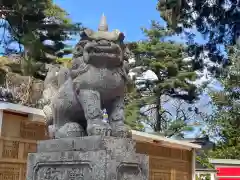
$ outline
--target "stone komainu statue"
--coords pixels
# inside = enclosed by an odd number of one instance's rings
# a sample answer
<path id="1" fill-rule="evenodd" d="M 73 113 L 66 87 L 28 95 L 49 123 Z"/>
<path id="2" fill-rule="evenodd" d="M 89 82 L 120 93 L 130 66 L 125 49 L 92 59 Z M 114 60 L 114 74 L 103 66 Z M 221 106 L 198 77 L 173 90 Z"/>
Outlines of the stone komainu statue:
<path id="1" fill-rule="evenodd" d="M 131 136 L 129 129 L 124 124 L 124 92 L 126 83 L 128 78 L 124 61 L 126 47 L 123 42 L 124 38 L 124 35 L 118 31 L 108 32 L 108 28 L 105 17 L 103 15 L 97 32 L 87 29 L 82 32 L 80 41 L 76 46 L 73 54 L 72 64 L 72 68 L 58 67 L 54 67 L 50 69 L 45 80 L 43 96 L 45 103 L 43 110 L 46 116 L 47 124 L 52 126 L 51 130 L 55 138 L 72 137 L 77 137 L 87 135 L 110 135 L 118 137 L 123 136 L 127 137 Z M 102 109 L 106 109 L 109 117 L 109 123 L 103 122 L 103 118 Z"/>

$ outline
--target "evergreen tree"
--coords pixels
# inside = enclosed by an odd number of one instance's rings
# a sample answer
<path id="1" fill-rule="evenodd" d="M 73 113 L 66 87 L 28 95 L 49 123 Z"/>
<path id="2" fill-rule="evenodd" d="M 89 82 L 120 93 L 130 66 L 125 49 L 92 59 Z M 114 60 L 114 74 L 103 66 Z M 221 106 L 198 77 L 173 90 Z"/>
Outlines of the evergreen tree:
<path id="1" fill-rule="evenodd" d="M 138 98 L 133 101 L 136 115 L 139 114 L 146 117 L 147 113 L 139 112 L 139 108 L 148 105 L 147 111 L 153 108 L 155 115 L 154 122 L 152 127 L 155 132 L 163 134 L 166 136 L 173 136 L 177 134 L 181 136 L 183 131 L 187 130 L 186 118 L 175 119 L 173 123 L 166 114 L 170 114 L 162 107 L 164 97 L 168 97 L 183 100 L 189 103 L 193 103 L 198 97 L 199 93 L 196 87 L 192 82 L 197 78 L 196 74 L 193 70 L 192 66 L 193 62 L 191 61 L 184 61 L 184 53 L 185 47 L 181 44 L 177 44 L 169 41 L 165 41 L 165 37 L 172 33 L 163 28 L 156 22 L 153 21 L 150 29 L 142 29 L 148 39 L 140 42 L 129 44 L 129 46 L 135 55 L 136 59 L 136 66 L 141 67 L 142 71 L 151 70 L 157 75 L 157 80 L 150 81 L 152 80 L 137 81 Z M 143 117 L 137 116 L 143 120 Z"/>
<path id="2" fill-rule="evenodd" d="M 145 130 L 140 111 L 141 105 L 141 100 L 139 92 L 137 92 L 135 87 L 133 83 L 131 89 L 128 89 L 125 95 L 125 124 L 130 127 L 130 128 L 134 130 L 143 131 Z"/>
<path id="3" fill-rule="evenodd" d="M 217 44 L 228 43 L 234 43 L 236 39 L 235 38 L 239 36 L 239 22 L 240 12 L 237 10 L 240 6 L 240 2 L 235 0 L 231 0 L 227 1 L 223 0 L 216 1 L 200 0 L 193 0 L 189 1 L 185 0 L 158 0 L 157 8 L 160 12 L 162 17 L 168 24 L 168 26 L 178 32 L 180 32 L 186 28 L 194 28 L 196 25 L 196 29 L 201 33 L 209 37 L 209 42 Z"/>
<path id="4" fill-rule="evenodd" d="M 61 8 L 54 4 L 52 0 L 11 0 L 2 0 L 0 8 L 0 15 L 4 20 L 1 26 L 4 30 L 4 33 L 8 31 L 9 35 L 5 34 L 4 38 L 1 42 L 3 43 L 5 50 L 5 54 L 16 52 L 16 47 L 13 48 L 9 46 L 14 42 L 18 43 L 20 51 L 24 51 L 25 59 L 32 61 L 44 62 L 50 63 L 55 61 L 57 57 L 62 57 L 67 54 L 71 52 L 66 46 L 65 41 L 70 39 L 72 34 L 79 30 L 81 28 L 77 24 L 73 24 L 68 18 L 68 14 Z"/>
<path id="5" fill-rule="evenodd" d="M 189 1 L 183 0 L 158 0 L 157 8 L 160 12 L 161 16 L 167 23 L 169 28 L 178 33 L 184 33 L 188 38 L 188 46 L 189 55 L 194 56 L 198 62 L 198 66 L 204 66 L 204 59 L 200 56 L 204 51 L 208 52 L 208 56 L 212 62 L 217 63 L 218 66 L 214 65 L 208 68 L 214 73 L 220 75 L 222 68 L 230 64 L 224 56 L 219 48 L 220 44 L 225 47 L 229 45 L 235 44 L 236 39 L 239 35 L 239 21 L 240 13 L 238 9 L 240 5 L 239 1 L 232 0 L 228 1 L 222 0 L 218 1 L 198 0 L 193 0 Z M 207 42 L 201 45 L 194 42 L 195 33 L 193 29 L 201 33 Z"/>
<path id="6" fill-rule="evenodd" d="M 240 159 L 240 99 L 240 91 L 239 87 L 240 81 L 240 51 L 239 47 L 233 47 L 228 48 L 228 53 L 229 57 L 232 61 L 232 65 L 227 69 L 228 72 L 227 76 L 220 79 L 224 88 L 219 92 L 212 92 L 213 105 L 216 107 L 216 111 L 212 118 L 209 121 L 210 127 L 208 132 L 212 132 L 213 136 L 217 137 L 216 149 L 209 154 L 212 157 L 219 158 L 236 159 Z"/>

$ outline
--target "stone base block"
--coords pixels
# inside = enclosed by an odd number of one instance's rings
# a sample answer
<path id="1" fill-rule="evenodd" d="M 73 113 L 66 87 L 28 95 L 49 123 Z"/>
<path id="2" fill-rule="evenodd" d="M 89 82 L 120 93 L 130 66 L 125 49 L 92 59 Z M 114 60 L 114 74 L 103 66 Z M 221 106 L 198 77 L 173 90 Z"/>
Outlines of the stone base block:
<path id="1" fill-rule="evenodd" d="M 27 180 L 148 180 L 148 156 L 135 153 L 135 142 L 131 139 L 126 139 L 110 137 L 92 136 L 87 137 L 57 139 L 55 140 L 40 141 L 38 144 L 38 149 L 37 153 L 32 153 L 28 155 Z"/>

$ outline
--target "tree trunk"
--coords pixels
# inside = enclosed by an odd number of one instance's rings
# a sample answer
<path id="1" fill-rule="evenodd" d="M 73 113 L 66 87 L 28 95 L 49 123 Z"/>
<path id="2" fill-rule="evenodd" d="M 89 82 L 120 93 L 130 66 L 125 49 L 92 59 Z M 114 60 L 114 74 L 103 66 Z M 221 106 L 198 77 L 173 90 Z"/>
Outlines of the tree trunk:
<path id="1" fill-rule="evenodd" d="M 162 132 L 162 117 L 160 115 L 159 111 L 161 108 L 161 95 L 162 95 L 161 91 L 159 91 L 155 93 L 156 97 L 156 113 L 155 111 L 156 115 L 155 113 L 156 117 L 156 126 L 155 131 L 158 132 Z M 160 72 L 160 70 L 158 67 L 155 72 L 156 76 L 157 75 L 159 82 L 162 82 L 163 81 L 162 77 L 159 72 Z"/>
<path id="2" fill-rule="evenodd" d="M 155 111 L 156 115 L 155 113 L 156 117 L 156 124 L 155 131 L 157 132 L 161 132 L 162 130 L 162 124 L 161 119 L 162 119 L 159 113 L 159 111 L 161 107 L 161 98 L 160 97 L 162 96 L 157 96 L 156 99 L 156 113 Z"/>

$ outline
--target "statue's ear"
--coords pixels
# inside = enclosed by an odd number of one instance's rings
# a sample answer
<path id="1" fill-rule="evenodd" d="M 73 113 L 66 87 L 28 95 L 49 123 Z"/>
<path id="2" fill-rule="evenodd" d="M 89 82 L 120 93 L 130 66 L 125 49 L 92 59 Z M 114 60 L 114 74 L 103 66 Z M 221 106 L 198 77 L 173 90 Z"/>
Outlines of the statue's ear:
<path id="1" fill-rule="evenodd" d="M 85 29 L 80 33 L 80 37 L 83 39 L 87 39 L 85 38 L 91 37 L 94 32 L 90 29 Z"/>
<path id="2" fill-rule="evenodd" d="M 119 39 L 119 41 L 123 41 L 125 38 L 124 34 L 123 33 L 119 33 L 118 41 Z"/>
<path id="3" fill-rule="evenodd" d="M 81 33 L 80 35 L 82 39 L 91 37 L 94 32 L 92 31 L 94 30 L 88 29 L 84 29 Z"/>
<path id="4" fill-rule="evenodd" d="M 85 31 L 81 31 L 83 32 L 80 32 L 80 37 L 83 39 L 87 37 L 87 35 Z"/>

